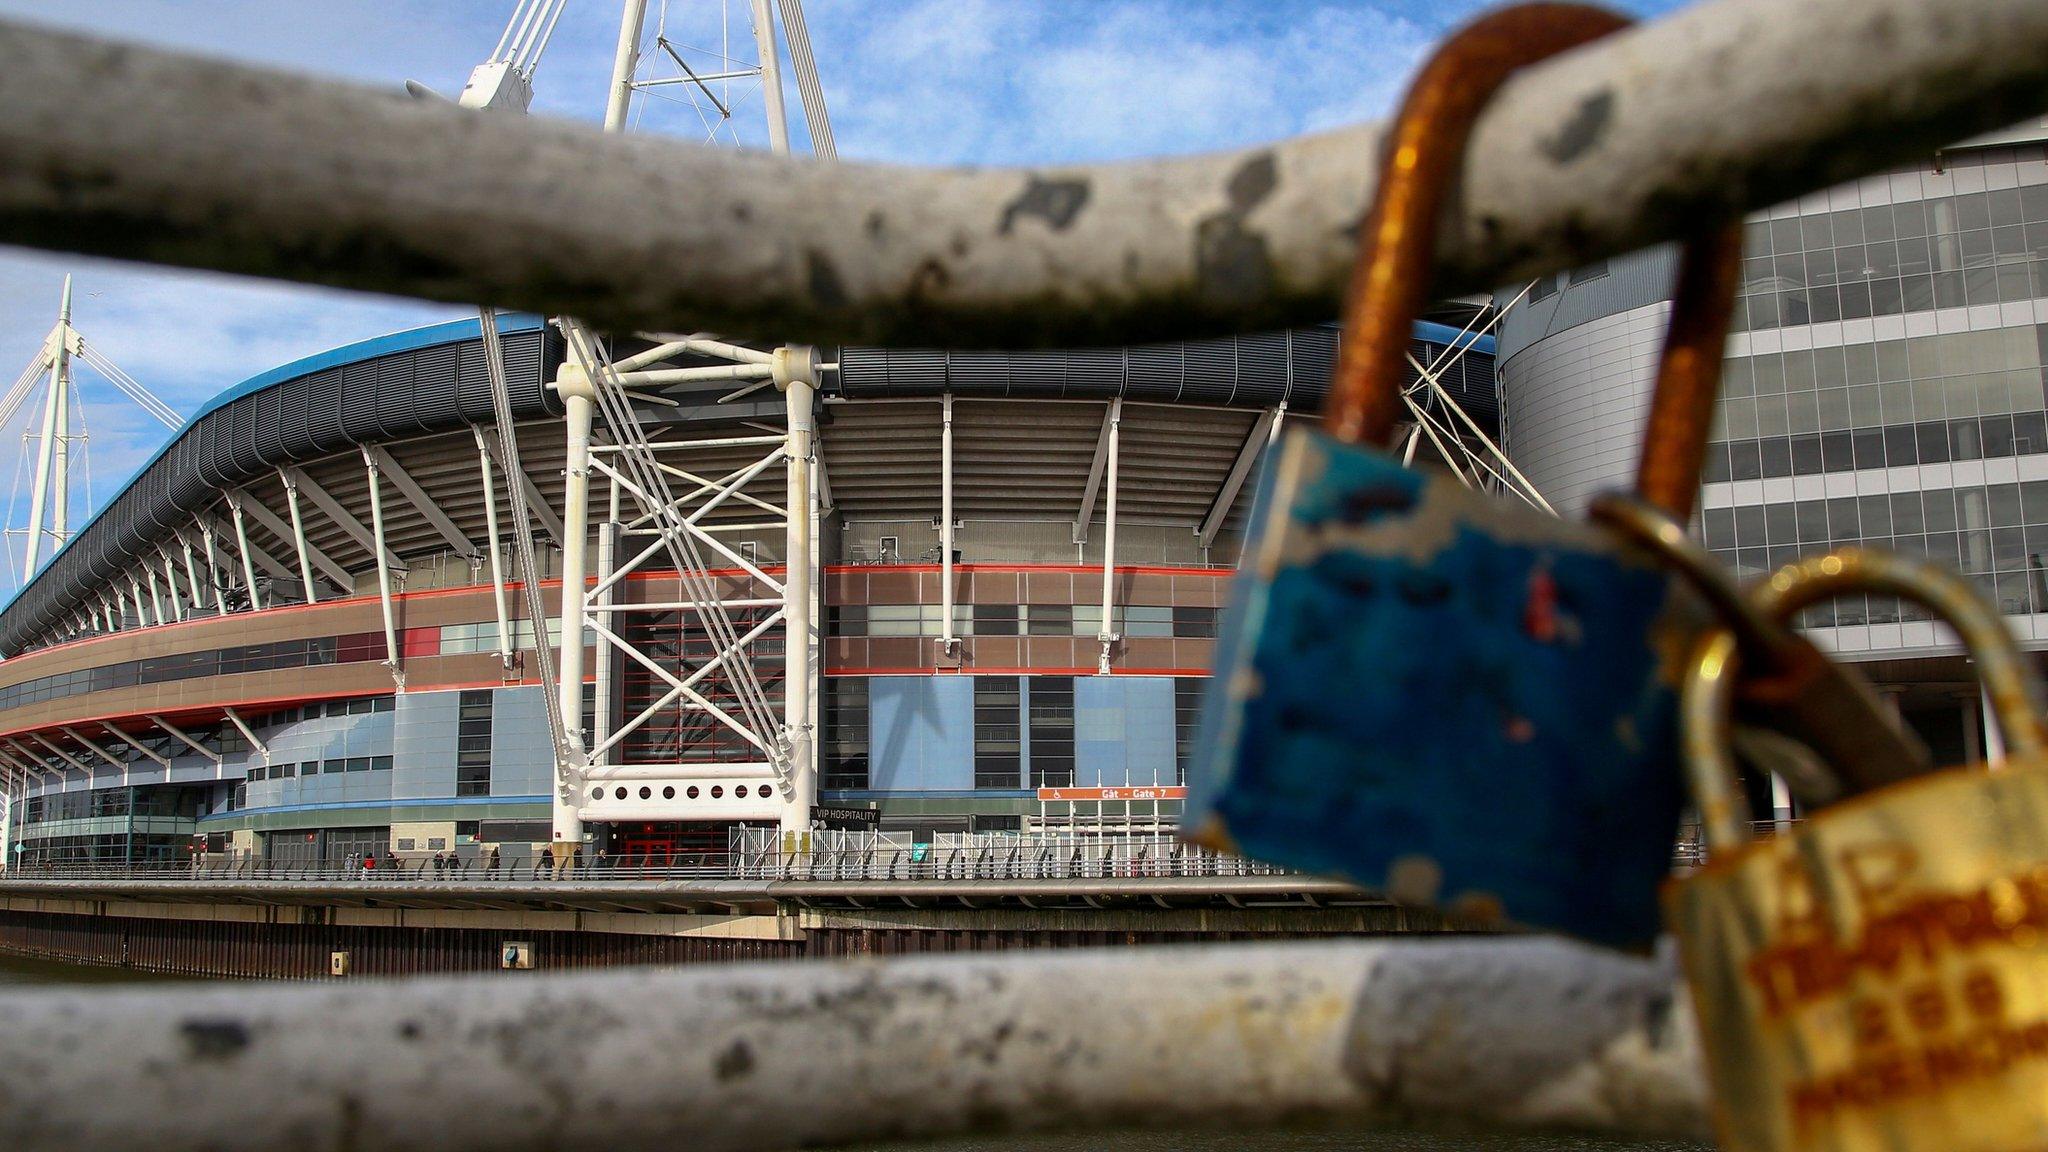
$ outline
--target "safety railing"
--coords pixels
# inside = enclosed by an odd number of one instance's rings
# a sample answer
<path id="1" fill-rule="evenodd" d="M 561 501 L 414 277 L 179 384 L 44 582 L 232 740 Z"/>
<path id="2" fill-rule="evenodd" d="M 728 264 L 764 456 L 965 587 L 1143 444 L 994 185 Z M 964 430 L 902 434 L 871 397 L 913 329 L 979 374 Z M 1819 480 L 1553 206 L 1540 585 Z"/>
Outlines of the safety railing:
<path id="1" fill-rule="evenodd" d="M 1008 837 L 1006 842 L 957 845 L 857 843 L 792 852 L 773 847 L 750 850 L 573 856 L 564 862 L 539 855 L 445 857 L 440 861 L 415 855 L 309 861 L 271 860 L 251 855 L 202 857 L 188 862 L 25 862 L 0 873 L 0 880 L 186 882 L 199 881 L 352 884 L 405 883 L 522 884 L 550 882 L 660 883 L 738 879 L 762 881 L 1102 881 L 1149 878 L 1223 879 L 1291 874 L 1287 869 L 1162 838 L 1122 839 Z"/>
<path id="2" fill-rule="evenodd" d="M 1708 1106 L 1691 1028 L 1675 1023 L 1670 967 L 1542 940 L 1223 947 L 655 973 L 558 974 L 546 980 L 393 982 L 349 988 L 0 995 L 0 1126 L 16 1149 L 267 1148 L 294 1141 L 457 1149 L 631 1147 L 685 1135 L 698 1148 L 809 1147 L 975 1129 L 1339 1119 L 1703 1136 Z M 1381 148 L 1375 125 L 1208 156 L 1065 169 L 951 171 L 778 161 L 459 109 L 278 73 L 0 23 L 0 242 L 580 317 L 606 331 L 715 331 L 818 343 L 1097 344 L 1245 332 L 1336 315 Z M 2048 48 L 2048 7 L 2037 0 L 1711 0 L 1529 70 L 1507 84 L 1476 124 L 1459 192 L 1440 227 L 1438 292 L 1477 290 L 1677 237 L 2040 113 Z"/>

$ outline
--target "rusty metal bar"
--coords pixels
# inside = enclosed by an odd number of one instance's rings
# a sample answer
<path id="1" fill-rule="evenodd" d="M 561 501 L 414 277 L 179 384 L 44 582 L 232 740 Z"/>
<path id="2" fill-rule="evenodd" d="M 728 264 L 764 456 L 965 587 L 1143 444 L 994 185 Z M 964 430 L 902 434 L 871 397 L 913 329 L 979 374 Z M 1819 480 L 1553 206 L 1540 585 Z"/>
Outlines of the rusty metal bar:
<path id="1" fill-rule="evenodd" d="M 575 314 L 614 330 L 716 330 L 783 341 L 982 344 L 1115 343 L 1269 328 L 1335 316 L 1379 156 L 1380 128 L 1368 125 L 1229 153 L 1063 169 L 937 170 L 759 157 L 527 118 L 475 116 L 452 105 L 0 23 L 0 241 L 454 301 Z M 1437 293 L 1481 288 L 1691 232 L 1699 222 L 1761 207 L 1899 162 L 2042 111 L 2048 8 L 2038 0 L 1712 0 L 1529 69 L 1509 80 L 1476 125 L 1460 191 L 1438 241 Z"/>
<path id="2" fill-rule="evenodd" d="M 300 1143 L 390 1149 L 602 1150 L 687 1142 L 696 1149 L 766 1149 L 1006 1129 L 1284 1123 L 1321 1117 L 1367 1125 L 1443 1121 L 1506 1128 L 1559 1127 L 1650 1135 L 1704 1137 L 1707 1104 L 1690 1017 L 1669 967 L 1554 941 L 1526 940 L 1190 946 L 869 962 L 560 974 L 544 980 L 464 977 L 321 988 L 181 987 L 173 994 L 107 989 L 0 995 L 0 1065 L 9 1069 L 0 1118 L 13 1152 L 266 1149 Z"/>

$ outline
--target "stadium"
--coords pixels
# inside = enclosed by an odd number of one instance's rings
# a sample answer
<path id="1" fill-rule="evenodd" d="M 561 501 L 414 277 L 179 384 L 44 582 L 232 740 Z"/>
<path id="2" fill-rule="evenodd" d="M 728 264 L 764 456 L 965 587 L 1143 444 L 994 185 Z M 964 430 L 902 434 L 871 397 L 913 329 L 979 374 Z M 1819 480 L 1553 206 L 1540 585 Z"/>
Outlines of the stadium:
<path id="1" fill-rule="evenodd" d="M 574 470 L 561 381 L 585 379 L 562 331 L 534 317 L 501 317 L 495 327 L 513 438 L 500 439 L 489 348 L 476 321 L 450 323 L 351 345 L 262 373 L 219 394 L 42 567 L 0 615 L 0 756 L 27 781 L 10 827 L 16 863 L 185 861 L 193 852 L 328 863 L 363 853 L 527 853 L 565 836 L 617 857 L 725 850 L 735 828 L 875 827 L 920 841 L 968 832 L 1159 832 L 1172 827 L 1186 742 L 1262 453 L 1284 423 L 1316 412 L 1336 349 L 1333 327 L 1178 345 L 1004 354 L 846 348 L 816 360 L 815 446 L 799 480 L 789 418 L 805 388 L 771 389 L 785 356 L 699 337 L 621 343 L 603 374 L 628 385 L 645 452 L 615 440 L 605 419 Z M 1478 430 L 1496 426 L 1491 340 L 1423 322 L 1413 352 Z M 787 710 L 788 620 L 809 618 L 812 641 L 806 726 Z M 582 688 L 574 751 L 558 756 L 547 707 L 555 670 Z M 584 565 L 584 647 L 560 653 L 564 566 Z M 641 493 L 658 484 L 688 526 L 666 535 Z M 518 576 L 527 541 L 541 612 Z M 808 727 L 809 749 L 777 744 Z"/>
<path id="2" fill-rule="evenodd" d="M 2048 121 L 2037 120 L 1890 171 L 1811 194 L 1748 220 L 1743 274 L 1702 492 L 1699 531 L 1712 552 L 1746 578 L 1815 551 L 1859 543 L 1932 558 L 1973 576 L 2029 649 L 2048 648 L 2048 413 L 2043 413 L 2048 342 Z M 1578 513 L 1593 493 L 1629 483 L 1674 276 L 1676 253 L 1666 247 L 1539 280 L 1500 322 L 1499 366 L 1509 453 L 1566 515 Z M 1817 643 L 1859 664 L 1944 764 L 1975 760 L 1997 740 L 1971 668 L 1948 633 L 1916 606 L 1874 594 L 1817 606 L 1801 619 Z"/>

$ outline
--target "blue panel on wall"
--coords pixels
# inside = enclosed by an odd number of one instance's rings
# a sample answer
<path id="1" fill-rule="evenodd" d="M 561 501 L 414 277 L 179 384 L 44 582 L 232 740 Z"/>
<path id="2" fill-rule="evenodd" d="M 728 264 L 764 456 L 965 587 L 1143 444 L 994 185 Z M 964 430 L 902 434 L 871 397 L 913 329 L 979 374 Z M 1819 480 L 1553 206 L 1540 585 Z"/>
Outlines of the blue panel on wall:
<path id="1" fill-rule="evenodd" d="M 869 680 L 870 776 L 872 789 L 888 791 L 972 789 L 973 785 L 972 684 L 966 677 L 876 677 Z"/>
<path id="2" fill-rule="evenodd" d="M 1076 787 L 1113 787 L 1139 785 L 1172 784 L 1177 780 L 1173 680 L 1165 677 L 1096 677 L 1076 677 L 1075 686 Z"/>

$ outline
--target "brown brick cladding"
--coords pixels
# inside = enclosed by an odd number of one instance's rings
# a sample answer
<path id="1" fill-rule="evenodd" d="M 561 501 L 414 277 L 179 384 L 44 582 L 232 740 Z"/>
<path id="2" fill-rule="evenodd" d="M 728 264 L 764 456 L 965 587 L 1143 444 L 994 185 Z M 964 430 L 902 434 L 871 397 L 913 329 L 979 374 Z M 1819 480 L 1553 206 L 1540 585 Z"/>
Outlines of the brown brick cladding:
<path id="1" fill-rule="evenodd" d="M 1062 636 L 963 636 L 959 659 L 944 659 L 934 637 L 827 637 L 823 662 L 827 674 L 931 672 L 1095 671 L 1101 646 L 1093 637 Z M 954 571 L 956 603 L 1082 605 L 1101 603 L 1102 569 L 1073 566 L 964 566 Z M 823 594 L 828 605 L 939 604 L 943 601 L 943 572 L 936 566 L 858 566 L 829 568 Z M 1118 605 L 1221 608 L 1227 604 L 1232 569 L 1119 568 L 1112 593 Z M 1140 638 L 1123 641 L 1112 654 L 1113 671 L 1194 674 L 1210 667 L 1214 641 L 1194 638 Z"/>
<path id="2" fill-rule="evenodd" d="M 362 662 L 188 679 L 114 689 L 29 704 L 0 713 L 0 735 L 91 721 L 390 692 L 394 681 L 381 663 Z M 55 674 L 152 657 L 280 641 L 383 631 L 380 600 L 372 596 L 200 619 L 121 633 L 40 650 L 0 663 L 0 688 Z M 960 659 L 943 661 L 933 637 L 827 637 L 824 656 L 826 674 L 934 671 L 1095 670 L 1100 645 L 1091 637 L 1045 636 L 964 637 Z M 955 572 L 957 603 L 1086 605 L 1100 602 L 1100 568 L 960 566 Z M 822 591 L 827 605 L 942 603 L 942 575 L 937 567 L 856 566 L 828 568 Z M 1229 570 L 1119 569 L 1115 594 L 1120 605 L 1222 607 L 1228 598 Z M 398 631 L 495 620 L 492 591 L 488 585 L 402 594 L 394 601 Z M 403 664 L 410 690 L 537 682 L 529 668 L 525 678 L 507 678 L 492 653 L 408 657 Z M 1206 639 L 1141 638 L 1122 643 L 1111 665 L 1124 672 L 1198 672 L 1210 664 L 1213 642 Z M 619 594 L 635 602 L 674 601 L 682 595 L 674 577 L 629 580 Z M 743 576 L 720 572 L 716 582 L 727 597 L 759 598 L 771 595 L 769 588 Z M 543 596 L 550 613 L 559 610 L 559 586 L 549 586 Z M 525 616 L 516 590 L 512 598 L 514 618 Z"/>

